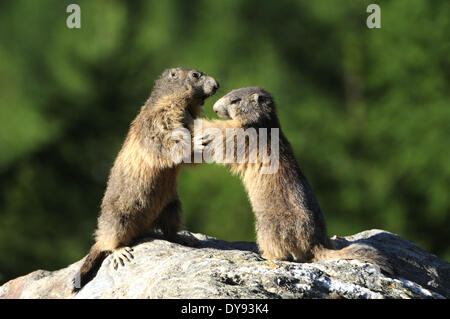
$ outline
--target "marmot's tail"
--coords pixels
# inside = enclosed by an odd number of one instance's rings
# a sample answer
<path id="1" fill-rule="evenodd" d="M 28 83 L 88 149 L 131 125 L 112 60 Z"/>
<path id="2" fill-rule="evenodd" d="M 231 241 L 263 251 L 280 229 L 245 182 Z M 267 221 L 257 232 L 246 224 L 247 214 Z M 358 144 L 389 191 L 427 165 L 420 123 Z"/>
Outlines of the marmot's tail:
<path id="1" fill-rule="evenodd" d="M 79 271 L 73 280 L 73 292 L 77 292 L 82 288 L 90 281 L 94 278 L 103 261 L 111 252 L 110 250 L 104 250 L 100 249 L 96 243 L 92 247 L 89 253 Z"/>
<path id="2" fill-rule="evenodd" d="M 363 244 L 353 244 L 339 250 L 329 249 L 322 246 L 317 247 L 314 251 L 314 256 L 312 262 L 328 260 L 350 259 L 354 259 L 378 265 L 383 272 L 391 276 L 395 276 L 395 271 L 393 265 L 389 262 L 388 258 L 377 249 L 367 245 Z"/>

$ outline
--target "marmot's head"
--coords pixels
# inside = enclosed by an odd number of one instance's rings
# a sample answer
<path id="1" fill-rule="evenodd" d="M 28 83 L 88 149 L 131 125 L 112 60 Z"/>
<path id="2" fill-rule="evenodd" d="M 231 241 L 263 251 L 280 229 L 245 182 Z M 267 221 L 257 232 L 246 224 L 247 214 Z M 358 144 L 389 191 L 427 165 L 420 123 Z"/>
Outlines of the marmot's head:
<path id="1" fill-rule="evenodd" d="M 221 117 L 240 121 L 244 125 L 252 126 L 276 119 L 275 114 L 275 106 L 272 96 L 265 90 L 259 87 L 249 87 L 233 90 L 221 98 L 215 103 L 213 108 L 216 113 Z"/>
<path id="2" fill-rule="evenodd" d="M 202 106 L 207 98 L 215 94 L 219 86 L 218 82 L 215 79 L 200 71 L 195 69 L 187 69 L 178 67 L 180 68 L 173 68 L 165 70 L 155 83 L 151 99 L 156 102 L 160 98 L 170 95 L 175 95 L 187 100 L 188 100 L 191 106 Z"/>

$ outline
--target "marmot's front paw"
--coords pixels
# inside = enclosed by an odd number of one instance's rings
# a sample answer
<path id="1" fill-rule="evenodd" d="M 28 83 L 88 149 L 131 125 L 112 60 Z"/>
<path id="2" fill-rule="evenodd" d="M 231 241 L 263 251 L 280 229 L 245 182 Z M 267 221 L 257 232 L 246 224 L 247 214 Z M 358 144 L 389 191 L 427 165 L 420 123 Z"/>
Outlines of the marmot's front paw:
<path id="1" fill-rule="evenodd" d="M 209 134 L 203 134 L 205 135 L 200 135 L 196 136 L 193 138 L 194 152 L 198 152 L 201 153 L 206 147 L 208 145 L 213 141 L 214 137 Z"/>

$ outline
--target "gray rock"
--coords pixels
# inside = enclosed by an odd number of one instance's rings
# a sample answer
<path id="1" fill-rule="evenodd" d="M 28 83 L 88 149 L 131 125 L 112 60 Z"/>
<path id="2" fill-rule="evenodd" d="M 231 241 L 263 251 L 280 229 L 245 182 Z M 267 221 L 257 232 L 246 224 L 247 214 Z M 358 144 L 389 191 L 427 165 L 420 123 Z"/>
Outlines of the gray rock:
<path id="1" fill-rule="evenodd" d="M 390 278 L 381 273 L 377 266 L 355 260 L 341 260 L 316 263 L 300 263 L 265 260 L 260 257 L 255 243 L 243 242 L 232 243 L 216 239 L 200 234 L 193 235 L 202 242 L 200 246 L 195 248 L 184 246 L 157 238 L 146 238 L 133 247 L 135 257 L 132 262 L 115 270 L 111 267 L 111 256 L 105 259 L 95 278 L 76 294 L 71 293 L 71 282 L 83 260 L 77 262 L 63 269 L 51 272 L 39 270 L 27 275 L 10 281 L 0 287 L 0 298 L 448 298 L 450 294 L 450 264 L 428 253 L 416 245 L 396 235 L 380 230 L 371 230 L 343 238 L 332 238 L 339 248 L 354 242 L 361 242 L 375 247 L 388 254 L 397 272 L 397 278 Z"/>

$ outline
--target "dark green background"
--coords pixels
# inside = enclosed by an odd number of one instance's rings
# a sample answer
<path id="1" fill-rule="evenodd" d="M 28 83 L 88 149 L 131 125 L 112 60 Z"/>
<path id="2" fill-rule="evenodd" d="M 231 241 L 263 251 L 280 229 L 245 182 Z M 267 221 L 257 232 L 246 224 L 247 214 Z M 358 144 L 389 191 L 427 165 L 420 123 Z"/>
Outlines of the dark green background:
<path id="1" fill-rule="evenodd" d="M 222 88 L 205 106 L 205 114 L 213 118 L 212 104 L 230 89 L 257 85 L 266 88 L 275 97 L 282 126 L 308 179 L 316 192 L 328 222 L 330 235 L 347 235 L 371 228 L 381 228 L 398 234 L 445 259 L 450 260 L 450 178 L 449 149 L 450 127 L 449 81 L 450 77 L 449 1 L 408 0 L 380 1 L 382 29 L 368 29 L 366 7 L 371 1 L 344 0 L 288 1 L 186 1 L 51 1 L 0 1 L 0 283 L 36 269 L 58 269 L 82 258 L 89 249 L 109 170 L 127 132 L 129 124 L 149 95 L 154 79 L 166 68 L 176 66 L 195 67 L 217 78 Z M 254 240 L 253 214 L 240 180 L 230 175 L 225 168 L 211 164 L 183 171 L 180 187 L 187 229 L 232 241 Z M 71 2 L 81 5 L 81 29 L 68 29 L 66 7 Z"/>

